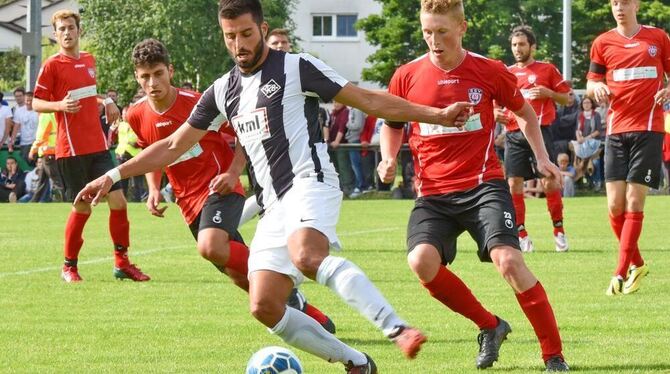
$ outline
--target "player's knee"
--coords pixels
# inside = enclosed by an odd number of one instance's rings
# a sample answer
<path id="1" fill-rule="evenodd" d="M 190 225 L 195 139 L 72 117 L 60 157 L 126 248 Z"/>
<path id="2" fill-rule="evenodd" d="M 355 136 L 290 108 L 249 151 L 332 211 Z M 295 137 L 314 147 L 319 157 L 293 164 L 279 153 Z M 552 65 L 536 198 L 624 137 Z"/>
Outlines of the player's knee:
<path id="1" fill-rule="evenodd" d="M 256 319 L 268 327 L 274 327 L 281 319 L 285 310 L 285 304 L 271 300 L 268 298 L 260 298 L 255 300 L 250 300 L 250 312 Z"/>
<path id="2" fill-rule="evenodd" d="M 325 256 L 319 255 L 318 251 L 313 251 L 306 247 L 304 247 L 292 254 L 291 259 L 295 266 L 299 270 L 304 274 L 316 274 Z"/>
<path id="3" fill-rule="evenodd" d="M 203 258 L 209 261 L 218 262 L 222 262 L 219 260 L 227 260 L 228 256 L 228 242 L 222 243 L 215 243 L 214 241 L 207 238 L 199 238 L 198 240 L 197 247 L 198 251 Z"/>
<path id="4" fill-rule="evenodd" d="M 612 202 L 608 203 L 608 210 L 610 214 L 611 215 L 615 217 L 619 216 L 623 214 L 625 210 L 625 206 L 624 206 L 620 204 L 611 203 Z"/>
<path id="5" fill-rule="evenodd" d="M 505 247 L 492 250 L 492 258 L 500 274 L 505 278 L 513 278 L 522 271 L 525 266 L 521 253 L 517 250 L 510 247 Z"/>
<path id="6" fill-rule="evenodd" d="M 441 260 L 437 251 L 433 246 L 426 244 L 418 244 L 413 250 L 409 252 L 407 259 L 409 267 L 417 276 L 421 281 L 428 282 L 433 279 L 438 270 L 438 267 L 441 266 Z"/>

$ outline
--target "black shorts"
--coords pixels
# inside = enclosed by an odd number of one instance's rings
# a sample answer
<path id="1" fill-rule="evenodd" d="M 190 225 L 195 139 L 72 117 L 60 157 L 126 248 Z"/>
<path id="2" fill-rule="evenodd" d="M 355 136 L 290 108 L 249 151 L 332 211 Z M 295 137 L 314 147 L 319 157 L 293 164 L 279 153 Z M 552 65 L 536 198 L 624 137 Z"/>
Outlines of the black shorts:
<path id="1" fill-rule="evenodd" d="M 645 185 L 657 189 L 661 180 L 663 133 L 644 131 L 608 135 L 605 142 L 605 165 L 604 169 L 606 181 L 625 181 Z"/>
<path id="2" fill-rule="evenodd" d="M 506 178 L 515 177 L 522 177 L 527 180 L 543 177 L 537 171 L 537 162 L 532 150 L 527 140 L 521 131 L 506 132 L 505 139 L 505 144 L 504 163 Z M 553 137 L 549 126 L 542 126 L 541 131 L 545 147 L 548 153 L 550 159 L 553 163 L 555 160 L 553 141 Z"/>
<path id="3" fill-rule="evenodd" d="M 443 265 L 452 264 L 456 256 L 457 238 L 466 230 L 477 243 L 479 260 L 485 262 L 492 262 L 489 253 L 491 248 L 502 245 L 508 245 L 519 250 L 518 232 L 516 228 L 514 208 L 507 184 L 502 180 L 491 180 L 469 191 L 422 197 L 417 199 L 409 220 L 407 232 L 408 253 L 412 251 L 418 244 L 426 243 L 435 246 L 440 253 Z"/>
<path id="4" fill-rule="evenodd" d="M 65 189 L 65 198 L 69 201 L 73 201 L 77 194 L 84 188 L 86 184 L 98 178 L 116 166 L 109 151 L 105 150 L 97 153 L 62 158 L 58 158 L 56 161 L 60 175 L 62 181 Z M 120 181 L 111 186 L 110 192 L 122 188 Z"/>
<path id="5" fill-rule="evenodd" d="M 244 243 L 243 239 L 237 230 L 239 224 L 245 201 L 246 198 L 236 193 L 232 193 L 225 195 L 215 194 L 208 196 L 199 214 L 189 227 L 193 236 L 197 241 L 199 231 L 208 228 L 215 228 L 223 230 L 230 235 L 230 240 L 232 240 Z"/>

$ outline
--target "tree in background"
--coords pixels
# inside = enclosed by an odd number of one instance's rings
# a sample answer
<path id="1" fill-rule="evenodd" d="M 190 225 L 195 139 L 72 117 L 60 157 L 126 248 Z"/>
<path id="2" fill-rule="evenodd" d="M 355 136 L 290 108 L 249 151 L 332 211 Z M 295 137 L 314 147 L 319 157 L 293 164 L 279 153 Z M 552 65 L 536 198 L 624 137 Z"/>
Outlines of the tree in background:
<path id="1" fill-rule="evenodd" d="M 98 82 L 101 89 L 116 88 L 122 96 L 122 101 L 127 103 L 134 95 L 137 89 L 131 62 L 131 52 L 134 45 L 143 39 L 152 37 L 161 40 L 169 50 L 175 70 L 174 83 L 177 85 L 186 80 L 193 82 L 197 89 L 202 90 L 233 66 L 222 39 L 217 16 L 217 0 L 164 0 L 159 2 L 152 0 L 116 1 L 102 0 L 80 0 L 80 4 L 84 11 L 82 15 L 82 26 L 83 32 L 82 49 L 92 52 L 96 58 L 98 71 Z M 295 0 L 262 0 L 266 19 L 271 28 L 282 27 L 292 30 L 296 27 L 289 19 Z"/>
<path id="2" fill-rule="evenodd" d="M 463 42 L 466 49 L 510 64 L 514 62 L 510 49 L 508 37 L 513 27 L 520 24 L 530 25 L 536 33 L 538 40 L 536 59 L 549 61 L 558 66 L 562 66 L 562 0 L 466 0 L 465 4 L 468 29 Z M 416 0 L 375 0 L 382 4 L 382 13 L 359 20 L 356 27 L 365 32 L 367 40 L 379 49 L 367 59 L 373 65 L 363 70 L 363 79 L 387 85 L 395 69 L 425 53 L 427 49 L 422 38 L 419 19 L 420 2 Z M 610 10 L 609 2 L 600 0 L 573 0 L 572 15 L 572 61 L 573 81 L 578 86 L 584 86 L 589 63 L 589 52 L 591 44 L 597 35 L 616 26 Z M 642 0 L 638 19 L 640 23 L 660 27 L 670 32 L 670 5 L 667 0 Z"/>
<path id="3" fill-rule="evenodd" d="M 8 51 L 0 52 L 0 92 L 10 92 L 19 86 L 24 86 L 25 78 L 25 58 L 17 47 Z"/>

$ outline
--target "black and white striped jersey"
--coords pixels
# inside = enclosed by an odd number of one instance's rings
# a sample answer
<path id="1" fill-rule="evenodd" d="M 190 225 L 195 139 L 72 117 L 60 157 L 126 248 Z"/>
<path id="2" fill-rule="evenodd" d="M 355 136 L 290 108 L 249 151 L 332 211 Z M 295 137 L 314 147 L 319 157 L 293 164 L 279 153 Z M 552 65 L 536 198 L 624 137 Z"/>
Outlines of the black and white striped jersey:
<path id="1" fill-rule="evenodd" d="M 187 122 L 195 128 L 216 130 L 212 124 L 227 120 L 233 128 L 249 160 L 251 177 L 255 182 L 256 197 L 263 210 L 268 208 L 291 188 L 296 178 L 312 178 L 339 188 L 338 176 L 330 160 L 318 121 L 319 99 L 330 101 L 348 82 L 331 68 L 318 59 L 308 54 L 291 54 L 271 49 L 264 63 L 254 73 L 244 74 L 236 67 L 215 81 L 204 93 L 192 112 Z"/>

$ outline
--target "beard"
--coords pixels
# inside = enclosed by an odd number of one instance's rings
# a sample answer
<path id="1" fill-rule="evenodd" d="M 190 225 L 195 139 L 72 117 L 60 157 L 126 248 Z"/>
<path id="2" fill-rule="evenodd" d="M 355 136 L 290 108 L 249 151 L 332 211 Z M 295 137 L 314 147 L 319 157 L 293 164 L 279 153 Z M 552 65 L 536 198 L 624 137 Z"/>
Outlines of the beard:
<path id="1" fill-rule="evenodd" d="M 530 53 L 524 53 L 526 54 L 522 54 L 517 57 L 518 56 L 515 56 L 515 60 L 518 62 L 522 63 L 526 63 L 528 61 L 530 57 Z"/>
<path id="2" fill-rule="evenodd" d="M 234 60 L 238 67 L 242 69 L 247 70 L 251 69 L 256 66 L 256 65 L 262 56 L 263 50 L 265 44 L 262 38 L 260 38 L 259 43 L 255 46 L 253 51 L 251 52 L 247 50 L 243 49 L 237 52 L 245 52 L 251 55 L 251 59 L 244 62 L 238 61 L 236 54 L 232 51 L 228 50 L 230 56 Z"/>

